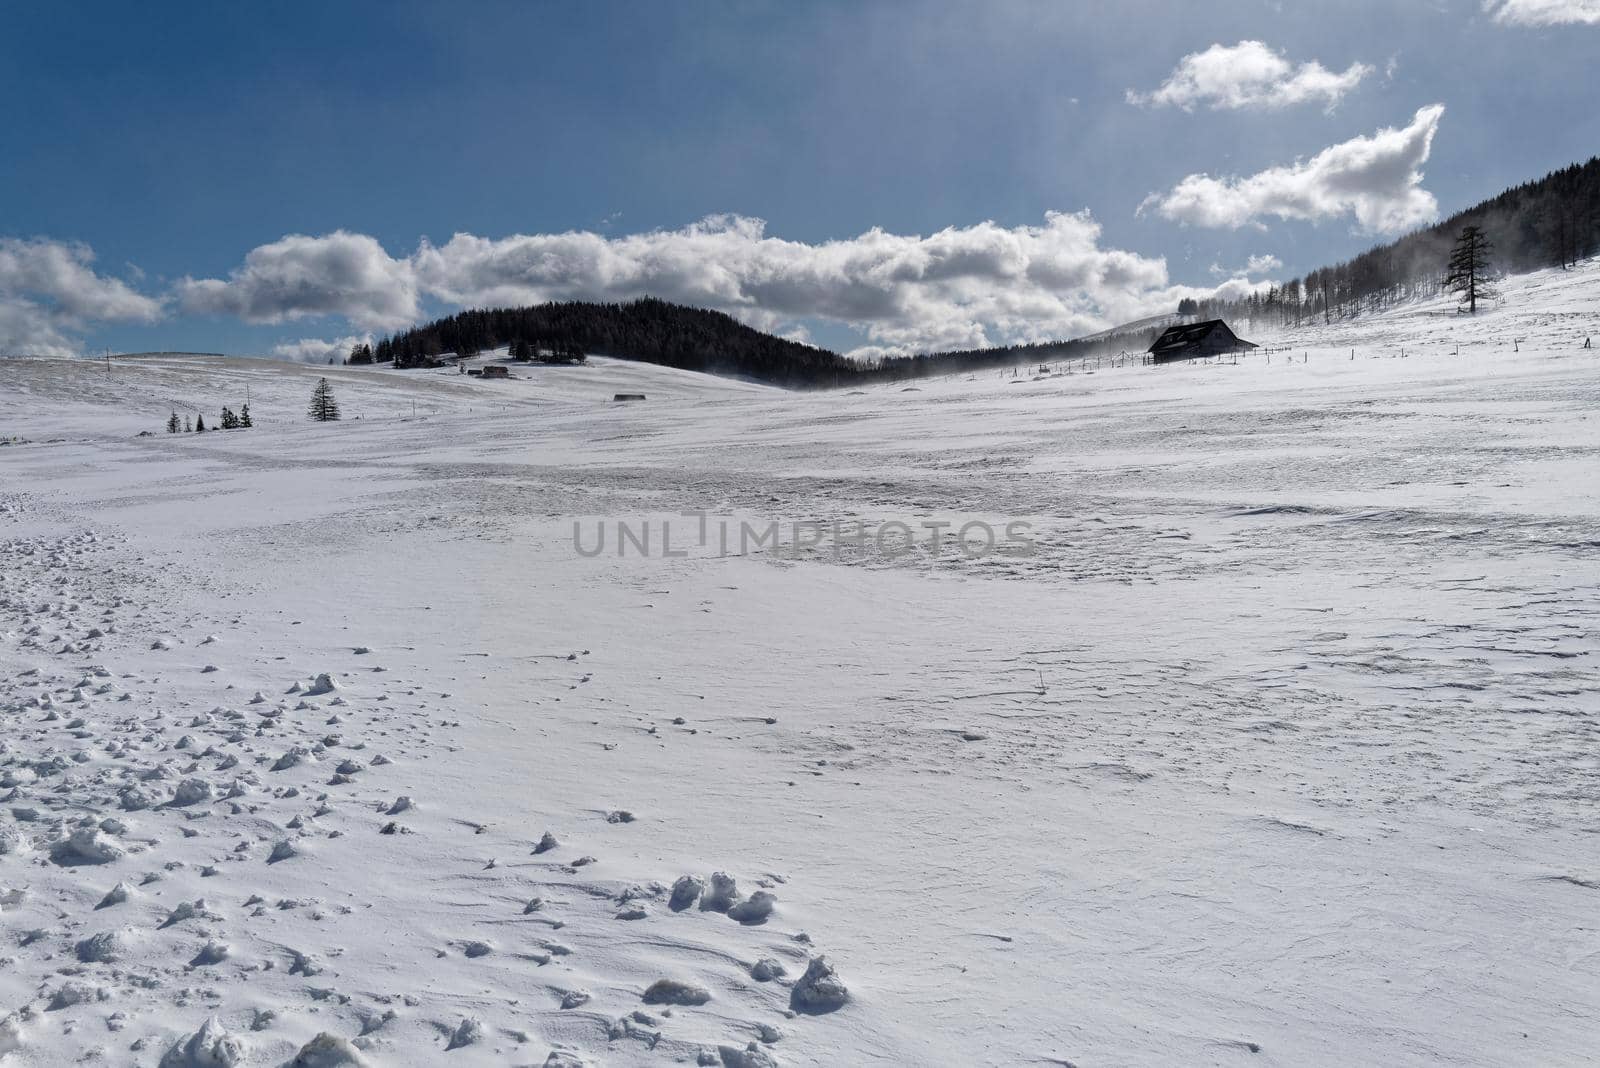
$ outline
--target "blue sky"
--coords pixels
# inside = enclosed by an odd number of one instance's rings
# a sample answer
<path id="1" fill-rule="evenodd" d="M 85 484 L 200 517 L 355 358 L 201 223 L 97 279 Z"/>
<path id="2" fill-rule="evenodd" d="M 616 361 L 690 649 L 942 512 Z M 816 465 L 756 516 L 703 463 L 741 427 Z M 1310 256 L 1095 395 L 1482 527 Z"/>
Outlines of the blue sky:
<path id="1" fill-rule="evenodd" d="M 1114 4 L 1056 3 L 537 3 L 9 4 L 0 14 L 0 352 L 172 348 L 318 358 L 328 347 L 464 305 L 651 294 L 724 308 L 761 327 L 863 352 L 1070 336 L 1165 307 L 1190 291 L 1296 275 L 1600 149 L 1591 67 L 1600 50 L 1600 0 L 1453 0 L 1334 4 L 1131 0 Z"/>

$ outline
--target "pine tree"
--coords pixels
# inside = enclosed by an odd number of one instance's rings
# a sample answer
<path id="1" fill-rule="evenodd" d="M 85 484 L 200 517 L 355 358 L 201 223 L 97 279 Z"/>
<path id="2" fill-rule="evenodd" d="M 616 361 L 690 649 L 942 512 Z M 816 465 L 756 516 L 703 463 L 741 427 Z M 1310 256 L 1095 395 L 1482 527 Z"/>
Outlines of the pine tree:
<path id="1" fill-rule="evenodd" d="M 253 428 L 248 402 L 242 406 L 239 418 L 238 426 L 241 428 Z"/>
<path id="2" fill-rule="evenodd" d="M 166 425 L 166 429 L 169 434 L 175 434 L 179 432 L 181 428 L 181 423 L 175 411 L 171 415 Z"/>
<path id="3" fill-rule="evenodd" d="M 1496 295 L 1491 284 L 1489 255 L 1493 247 L 1478 225 L 1468 225 L 1460 232 L 1448 262 L 1448 269 L 1444 284 L 1447 289 L 1460 295 L 1460 303 L 1468 307 L 1471 314 L 1475 314 L 1477 302 L 1481 299 L 1489 299 Z"/>
<path id="4" fill-rule="evenodd" d="M 335 421 L 340 419 L 340 411 L 330 384 L 326 378 L 321 378 L 314 389 L 309 410 L 310 417 L 316 421 Z"/>
<path id="5" fill-rule="evenodd" d="M 221 429 L 226 430 L 236 429 L 238 425 L 238 421 L 236 416 L 229 408 L 223 407 L 221 415 Z"/>
<path id="6" fill-rule="evenodd" d="M 197 433 L 206 431 L 206 427 L 203 418 L 203 414 L 197 414 L 195 422 L 195 432 Z"/>

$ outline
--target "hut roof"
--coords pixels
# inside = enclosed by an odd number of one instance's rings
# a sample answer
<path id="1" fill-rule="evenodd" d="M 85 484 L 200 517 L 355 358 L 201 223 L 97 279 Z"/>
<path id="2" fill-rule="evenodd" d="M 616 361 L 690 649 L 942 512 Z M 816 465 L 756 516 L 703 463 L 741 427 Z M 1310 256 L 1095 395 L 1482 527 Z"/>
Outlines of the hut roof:
<path id="1" fill-rule="evenodd" d="M 1159 336 L 1147 351 L 1158 356 L 1179 353 L 1186 349 L 1199 346 L 1208 340 L 1224 342 L 1228 348 L 1253 349 L 1258 346 L 1239 338 L 1221 318 L 1194 323 L 1170 327 Z M 1224 337 L 1213 339 L 1213 333 L 1220 329 Z"/>

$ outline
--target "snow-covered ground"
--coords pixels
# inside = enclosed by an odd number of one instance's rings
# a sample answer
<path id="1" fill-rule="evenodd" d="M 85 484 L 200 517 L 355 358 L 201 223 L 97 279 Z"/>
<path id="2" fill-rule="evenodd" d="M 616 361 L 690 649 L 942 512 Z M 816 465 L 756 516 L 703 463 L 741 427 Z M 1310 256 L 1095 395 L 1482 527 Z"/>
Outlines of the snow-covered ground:
<path id="1" fill-rule="evenodd" d="M 7 1064 L 449 1064 L 1581 1064 L 1600 1040 L 1600 477 L 1600 348 L 1600 266 L 1510 280 L 1504 305 L 1468 323 L 1441 304 L 1262 340 L 1280 348 L 1226 364 L 957 377 L 841 393 L 796 394 L 606 359 L 585 368 L 514 368 L 515 381 L 193 357 L 0 362 L 0 456 L 0 918 L 0 1043 Z M 1027 523 L 1028 552 L 932 553 L 923 522 Z M 236 408 L 249 385 L 254 431 L 140 438 L 176 410 Z M 796 521 L 909 525 L 916 551 L 879 550 Z M 304 420 L 311 385 L 326 373 L 348 417 L 334 426 Z M 617 522 L 652 534 L 651 551 L 617 550 Z M 737 544 L 776 520 L 784 544 Z"/>

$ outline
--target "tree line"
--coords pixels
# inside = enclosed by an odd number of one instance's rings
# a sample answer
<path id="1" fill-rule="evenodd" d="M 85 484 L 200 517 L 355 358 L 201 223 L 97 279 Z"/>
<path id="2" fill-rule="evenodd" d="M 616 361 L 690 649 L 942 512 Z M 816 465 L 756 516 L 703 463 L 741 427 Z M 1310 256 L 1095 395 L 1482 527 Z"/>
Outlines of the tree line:
<path id="1" fill-rule="evenodd" d="M 1600 156 L 1510 189 L 1435 224 L 1369 250 L 1349 260 L 1236 300 L 1181 301 L 1178 314 L 1206 319 L 1226 318 L 1273 326 L 1295 326 L 1369 314 L 1401 302 L 1433 296 L 1447 289 L 1454 291 L 1460 244 L 1467 231 L 1473 231 L 1473 254 L 1485 269 L 1521 272 L 1556 266 L 1566 268 L 1600 252 Z M 1474 275 L 1474 295 L 1482 300 L 1484 279 Z"/>
<path id="2" fill-rule="evenodd" d="M 501 347 L 512 347 L 514 357 L 545 362 L 580 362 L 586 354 L 608 355 L 688 370 L 750 378 L 783 386 L 802 387 L 852 374 L 852 362 L 834 352 L 756 331 L 723 313 L 647 298 L 626 303 L 559 302 L 521 308 L 468 310 L 380 340 L 370 350 L 353 353 L 351 363 L 392 363 L 398 368 L 439 366 L 446 358 L 469 357 Z"/>
<path id="3" fill-rule="evenodd" d="M 226 406 L 222 408 L 220 418 L 216 426 L 210 429 L 206 426 L 203 413 L 197 413 L 192 420 L 186 415 L 181 420 L 177 412 L 173 411 L 165 425 L 165 430 L 170 434 L 198 432 L 205 432 L 209 429 L 229 430 L 254 428 L 249 405 L 245 402 L 237 414 Z"/>
<path id="4" fill-rule="evenodd" d="M 230 430 L 254 428 L 249 403 L 245 402 L 237 414 L 226 406 L 222 408 L 217 426 L 208 429 L 202 413 L 197 413 L 192 420 L 186 415 L 182 419 L 174 409 L 165 425 L 165 429 L 169 434 L 188 433 L 202 433 L 212 429 Z M 340 407 L 328 380 L 324 377 L 319 379 L 312 392 L 308 413 L 310 419 L 320 422 L 337 421 L 342 418 Z"/>
<path id="5" fill-rule="evenodd" d="M 439 367 L 448 359 L 473 356 L 505 346 L 513 359 L 551 363 L 582 362 L 587 352 L 695 371 L 741 377 L 788 388 L 836 388 L 1083 356 L 1148 344 L 1155 333 L 1139 331 L 1088 339 L 854 360 L 834 352 L 757 331 L 724 313 L 647 298 L 627 303 L 559 302 L 523 308 L 465 311 L 383 339 L 372 345 L 357 345 L 348 362 L 354 365 L 392 362 L 396 368 Z"/>
<path id="6" fill-rule="evenodd" d="M 1078 339 L 884 357 L 863 364 L 859 382 L 908 380 L 957 373 L 972 373 L 1035 364 L 1082 359 L 1123 352 L 1144 352 L 1162 330 L 1158 328 L 1131 328 Z"/>

